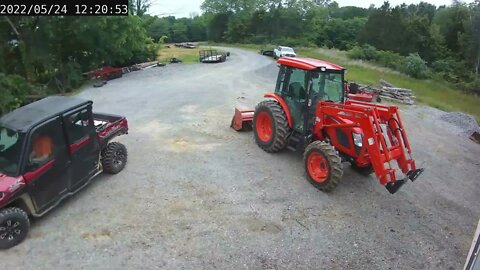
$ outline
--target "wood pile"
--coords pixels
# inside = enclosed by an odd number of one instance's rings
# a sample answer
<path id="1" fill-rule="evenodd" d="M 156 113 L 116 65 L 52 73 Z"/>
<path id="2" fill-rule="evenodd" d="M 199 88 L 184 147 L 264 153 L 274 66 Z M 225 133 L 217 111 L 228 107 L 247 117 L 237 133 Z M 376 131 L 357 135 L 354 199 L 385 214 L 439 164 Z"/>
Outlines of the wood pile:
<path id="1" fill-rule="evenodd" d="M 414 97 L 411 89 L 399 88 L 395 87 L 389 83 L 383 80 L 380 82 L 382 86 L 378 91 L 379 96 L 384 100 L 386 100 L 399 103 L 411 105 L 415 104 L 415 95 Z"/>

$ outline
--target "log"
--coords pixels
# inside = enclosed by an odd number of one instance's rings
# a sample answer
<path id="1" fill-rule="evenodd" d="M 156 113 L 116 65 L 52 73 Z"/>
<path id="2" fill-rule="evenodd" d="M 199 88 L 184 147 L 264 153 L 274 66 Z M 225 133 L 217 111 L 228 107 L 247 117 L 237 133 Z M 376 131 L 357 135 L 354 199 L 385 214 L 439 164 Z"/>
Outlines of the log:
<path id="1" fill-rule="evenodd" d="M 380 84 L 383 86 L 390 87 L 394 87 L 392 84 L 384 80 L 380 80 Z"/>

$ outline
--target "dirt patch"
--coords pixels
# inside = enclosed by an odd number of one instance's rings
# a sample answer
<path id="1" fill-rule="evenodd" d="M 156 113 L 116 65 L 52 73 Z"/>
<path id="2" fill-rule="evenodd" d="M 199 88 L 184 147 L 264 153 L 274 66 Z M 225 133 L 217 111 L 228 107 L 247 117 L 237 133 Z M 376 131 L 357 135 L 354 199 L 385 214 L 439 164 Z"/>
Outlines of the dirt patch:
<path id="1" fill-rule="evenodd" d="M 85 232 L 81 234 L 81 236 L 83 239 L 90 240 L 94 240 L 99 241 L 110 240 L 112 237 L 112 232 L 106 229 L 104 229 L 98 232 Z"/>

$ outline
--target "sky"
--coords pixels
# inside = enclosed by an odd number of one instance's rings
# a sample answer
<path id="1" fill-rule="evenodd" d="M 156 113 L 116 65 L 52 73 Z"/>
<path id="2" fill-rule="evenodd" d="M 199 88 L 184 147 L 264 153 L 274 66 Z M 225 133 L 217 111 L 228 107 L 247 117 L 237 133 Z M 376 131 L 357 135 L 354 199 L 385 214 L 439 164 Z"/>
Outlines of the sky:
<path id="1" fill-rule="evenodd" d="M 166 16 L 170 15 L 178 17 L 189 17 L 193 13 L 201 14 L 200 6 L 204 0 L 152 0 L 152 5 L 149 11 L 149 13 L 153 15 Z M 384 0 L 336 0 L 340 6 L 356 6 L 368 8 L 372 4 L 378 7 L 383 4 Z M 422 1 L 420 0 L 389 0 L 390 4 L 394 6 L 404 3 L 409 4 L 416 4 Z M 444 5 L 450 5 L 452 2 L 452 0 L 423 0 L 423 2 L 428 2 L 433 4 L 437 6 Z"/>

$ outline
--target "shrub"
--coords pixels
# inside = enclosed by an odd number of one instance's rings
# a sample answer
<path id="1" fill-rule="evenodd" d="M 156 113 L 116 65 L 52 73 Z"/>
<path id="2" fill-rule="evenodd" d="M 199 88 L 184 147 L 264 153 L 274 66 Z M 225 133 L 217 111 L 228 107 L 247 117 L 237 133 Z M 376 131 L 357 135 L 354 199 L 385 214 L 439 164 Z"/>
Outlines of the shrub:
<path id="1" fill-rule="evenodd" d="M 397 70 L 399 70 L 402 65 L 402 63 L 404 59 L 404 57 L 397 53 L 392 52 L 388 51 L 378 51 L 378 57 L 377 62 L 383 66 Z"/>
<path id="2" fill-rule="evenodd" d="M 480 79 L 478 76 L 478 75 L 473 74 L 474 78 L 472 80 L 464 82 L 461 82 L 457 84 L 458 87 L 467 92 L 473 94 L 480 95 Z"/>
<path id="3" fill-rule="evenodd" d="M 84 79 L 83 75 L 82 77 L 81 67 L 78 63 L 74 62 L 68 62 L 68 63 L 64 65 L 64 67 L 63 74 L 58 74 L 61 76 L 62 80 L 63 86 L 67 91 L 69 93 L 71 89 L 79 87 L 83 83 Z"/>
<path id="4" fill-rule="evenodd" d="M 7 75 L 0 73 L 0 89 L 2 89 L 2 95 L 0 99 L 0 114 L 3 114 L 18 107 L 22 105 L 25 100 L 26 96 L 32 91 L 32 86 L 28 84 L 25 79 L 17 75 Z"/>
<path id="5" fill-rule="evenodd" d="M 376 48 L 370 45 L 366 44 L 362 46 L 363 53 L 364 55 L 364 59 L 370 61 L 379 59 L 378 58 L 378 52 Z"/>
<path id="6" fill-rule="evenodd" d="M 361 47 L 357 46 L 354 46 L 347 54 L 347 56 L 353 59 L 359 59 L 363 60 L 374 61 L 378 59 L 378 52 L 376 48 L 370 45 L 366 44 Z"/>
<path id="7" fill-rule="evenodd" d="M 412 77 L 421 79 L 428 78 L 429 76 L 429 70 L 427 66 L 425 61 L 417 54 L 419 53 L 414 53 L 416 54 L 411 54 L 407 57 L 404 60 L 401 69 L 402 72 Z"/>
<path id="8" fill-rule="evenodd" d="M 358 46 L 354 46 L 352 49 L 347 52 L 347 56 L 352 59 L 365 59 L 365 57 L 362 48 Z"/>

